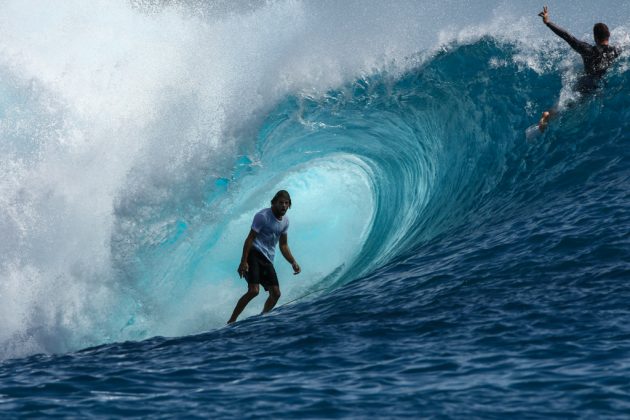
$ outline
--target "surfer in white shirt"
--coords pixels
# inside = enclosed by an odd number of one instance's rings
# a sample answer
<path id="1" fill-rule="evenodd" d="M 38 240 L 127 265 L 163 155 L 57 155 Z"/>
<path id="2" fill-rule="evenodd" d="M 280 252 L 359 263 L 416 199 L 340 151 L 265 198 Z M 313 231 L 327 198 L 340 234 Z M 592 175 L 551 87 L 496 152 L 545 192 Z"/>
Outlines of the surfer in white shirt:
<path id="1" fill-rule="evenodd" d="M 289 225 L 289 220 L 286 213 L 291 206 L 291 199 L 289 193 L 285 190 L 279 190 L 271 201 L 271 207 L 260 210 L 255 216 L 249 233 L 244 243 L 241 261 L 237 271 L 240 277 L 245 277 L 248 284 L 248 290 L 238 301 L 228 324 L 235 322 L 248 303 L 259 294 L 259 285 L 262 284 L 269 296 L 264 306 L 263 313 L 271 311 L 276 304 L 281 295 L 279 284 L 273 264 L 276 244 L 280 243 L 280 250 L 283 256 L 292 266 L 295 275 L 299 274 L 301 269 L 289 249 L 287 232 Z"/>

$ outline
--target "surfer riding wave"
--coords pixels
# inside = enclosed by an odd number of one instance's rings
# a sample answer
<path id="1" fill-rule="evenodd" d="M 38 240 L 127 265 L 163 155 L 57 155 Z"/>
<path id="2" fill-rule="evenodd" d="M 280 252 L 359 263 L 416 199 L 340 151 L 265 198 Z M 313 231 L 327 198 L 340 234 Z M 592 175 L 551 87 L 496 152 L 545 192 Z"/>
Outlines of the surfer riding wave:
<path id="1" fill-rule="evenodd" d="M 580 54 L 583 61 L 585 74 L 580 77 L 575 87 L 577 92 L 584 96 L 590 94 L 596 90 L 599 85 L 600 80 L 612 63 L 621 53 L 620 48 L 609 44 L 610 32 L 606 24 L 602 23 L 596 23 L 593 28 L 595 46 L 579 40 L 562 28 L 550 21 L 548 7 L 544 6 L 543 11 L 539 13 L 545 25 L 570 45 L 572 49 Z M 548 125 L 549 121 L 558 111 L 557 106 L 543 113 L 539 122 L 538 127 L 541 132 L 545 130 Z"/>

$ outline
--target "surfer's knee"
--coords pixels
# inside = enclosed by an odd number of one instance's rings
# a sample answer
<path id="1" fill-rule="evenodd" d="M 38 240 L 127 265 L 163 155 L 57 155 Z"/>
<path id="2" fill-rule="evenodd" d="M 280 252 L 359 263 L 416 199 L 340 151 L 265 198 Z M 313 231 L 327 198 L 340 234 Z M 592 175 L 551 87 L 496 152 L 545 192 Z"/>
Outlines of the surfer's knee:
<path id="1" fill-rule="evenodd" d="M 269 291 L 270 296 L 274 299 L 277 300 L 281 297 L 281 293 L 279 288 L 277 287 L 272 287 Z"/>
<path id="2" fill-rule="evenodd" d="M 248 288 L 246 295 L 252 299 L 259 295 L 259 286 L 256 284 L 250 284 Z"/>

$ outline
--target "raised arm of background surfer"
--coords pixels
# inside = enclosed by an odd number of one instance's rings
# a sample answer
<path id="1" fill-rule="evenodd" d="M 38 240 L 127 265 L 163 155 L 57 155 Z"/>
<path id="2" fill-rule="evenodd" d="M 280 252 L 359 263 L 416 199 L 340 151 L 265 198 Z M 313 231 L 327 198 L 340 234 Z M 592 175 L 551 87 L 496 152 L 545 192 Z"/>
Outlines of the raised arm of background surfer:
<path id="1" fill-rule="evenodd" d="M 288 191 L 282 190 L 277 192 L 271 202 L 271 207 L 259 211 L 255 216 L 249 233 L 244 243 L 241 261 L 237 270 L 241 278 L 245 277 L 248 284 L 248 290 L 238 301 L 228 324 L 235 322 L 238 317 L 250 301 L 258 295 L 260 283 L 270 295 L 264 305 L 263 313 L 269 312 L 274 307 L 281 295 L 277 277 L 273 263 L 276 245 L 280 242 L 280 250 L 285 259 L 291 264 L 295 274 L 299 274 L 301 269 L 291 252 L 288 243 L 288 233 L 289 221 L 285 214 L 291 206 L 291 199 Z"/>
<path id="2" fill-rule="evenodd" d="M 588 53 L 591 47 L 588 43 L 579 40 L 562 28 L 550 21 L 549 16 L 548 10 L 547 6 L 544 6 L 543 11 L 538 14 L 543 19 L 543 23 L 557 35 L 564 40 L 577 52 L 582 55 Z"/>
<path id="3" fill-rule="evenodd" d="M 608 27 L 603 23 L 596 23 L 593 28 L 595 44 L 594 46 L 586 42 L 579 40 L 549 20 L 549 13 L 546 5 L 538 15 L 542 18 L 544 24 L 548 27 L 557 35 L 567 42 L 573 49 L 581 55 L 583 61 L 585 74 L 579 78 L 576 88 L 579 93 L 583 95 L 591 93 L 597 88 L 599 79 L 603 76 L 608 68 L 612 63 L 620 54 L 620 49 L 609 45 L 610 33 Z M 542 114 L 539 124 L 539 128 L 542 132 L 547 127 L 549 120 L 557 111 L 553 108 Z"/>

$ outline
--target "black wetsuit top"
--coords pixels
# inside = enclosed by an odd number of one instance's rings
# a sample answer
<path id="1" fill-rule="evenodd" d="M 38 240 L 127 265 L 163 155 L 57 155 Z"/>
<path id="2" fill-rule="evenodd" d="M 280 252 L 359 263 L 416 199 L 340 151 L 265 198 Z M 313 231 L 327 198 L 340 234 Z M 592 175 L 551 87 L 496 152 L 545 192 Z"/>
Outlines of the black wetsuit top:
<path id="1" fill-rule="evenodd" d="M 598 80 L 604 75 L 608 68 L 621 52 L 618 47 L 607 45 L 592 45 L 586 42 L 578 40 L 565 30 L 548 21 L 547 25 L 552 31 L 566 41 L 574 50 L 580 54 L 583 60 L 586 76 L 582 77 L 578 84 L 578 90 L 583 91 L 589 91 L 596 88 Z"/>

